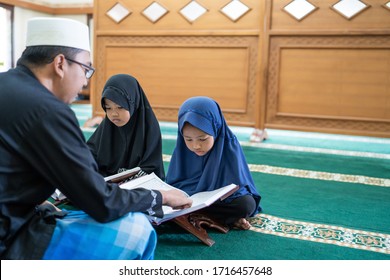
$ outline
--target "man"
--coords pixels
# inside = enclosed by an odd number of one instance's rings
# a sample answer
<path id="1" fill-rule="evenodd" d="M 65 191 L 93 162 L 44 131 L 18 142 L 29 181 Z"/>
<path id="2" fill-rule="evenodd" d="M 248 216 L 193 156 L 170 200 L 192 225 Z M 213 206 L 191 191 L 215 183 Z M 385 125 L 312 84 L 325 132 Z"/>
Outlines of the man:
<path id="1" fill-rule="evenodd" d="M 68 106 L 93 74 L 95 69 L 91 65 L 88 27 L 80 22 L 58 18 L 35 18 L 28 21 L 26 47 L 15 68 L 0 74 L 0 247 L 1 259 L 152 259 L 156 243 L 156 234 L 143 212 L 150 214 L 162 214 L 162 204 L 178 208 L 185 208 L 191 206 L 191 200 L 176 191 L 162 192 L 142 189 L 126 190 L 119 188 L 117 184 L 107 184 L 97 170 L 97 166 L 88 148 L 73 111 Z M 45 202 L 57 188 L 77 207 L 83 211 L 58 211 L 50 204 Z"/>

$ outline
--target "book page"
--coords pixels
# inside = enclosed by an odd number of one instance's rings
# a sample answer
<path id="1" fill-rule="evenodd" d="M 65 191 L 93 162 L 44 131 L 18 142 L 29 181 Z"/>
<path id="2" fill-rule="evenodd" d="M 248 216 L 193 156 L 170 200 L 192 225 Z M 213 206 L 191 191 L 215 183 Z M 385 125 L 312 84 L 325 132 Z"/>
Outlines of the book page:
<path id="1" fill-rule="evenodd" d="M 158 176 L 153 173 L 150 174 L 146 175 L 145 175 L 132 180 L 120 185 L 120 188 L 126 189 L 130 189 L 143 188 L 151 190 L 167 190 L 165 191 L 177 189 L 161 180 Z M 184 191 L 183 193 L 187 195 Z"/>
<path id="2" fill-rule="evenodd" d="M 173 209 L 172 207 L 164 205 L 162 208 L 164 214 L 164 218 L 159 218 L 151 216 L 148 216 L 150 221 L 158 224 L 162 222 L 173 218 L 179 216 L 199 210 L 210 205 L 219 199 L 222 199 L 231 194 L 238 189 L 238 185 L 232 184 L 212 191 L 200 192 L 190 196 L 193 202 L 191 208 L 181 209 Z M 121 188 L 131 190 L 131 189 L 142 188 L 152 190 L 166 190 L 164 191 L 173 190 L 181 190 L 174 187 L 166 183 L 153 173 L 133 179 L 118 186 Z M 183 191 L 182 192 L 188 196 L 188 194 Z"/>
<path id="3" fill-rule="evenodd" d="M 232 184 L 227 186 L 212 191 L 202 192 L 200 192 L 195 194 L 190 197 L 193 201 L 193 205 L 204 204 L 208 206 L 210 205 L 217 200 L 222 197 L 228 192 L 232 189 L 237 185 Z"/>
<path id="4" fill-rule="evenodd" d="M 224 198 L 226 194 L 230 194 L 229 195 L 238 189 L 238 185 L 232 184 L 212 191 L 204 192 L 200 192 L 195 194 L 189 197 L 193 200 L 193 204 L 190 208 L 182 209 L 173 209 L 168 206 L 163 206 L 164 217 L 162 218 L 150 217 L 151 221 L 158 224 L 164 221 L 169 220 L 175 217 L 190 213 L 201 209 L 206 207 L 210 205 L 220 198 Z"/>
<path id="5" fill-rule="evenodd" d="M 120 178 L 127 175 L 132 176 L 130 175 L 137 174 L 141 169 L 140 167 L 137 167 L 130 169 L 110 176 L 104 177 L 104 179 L 107 182 L 117 178 Z"/>

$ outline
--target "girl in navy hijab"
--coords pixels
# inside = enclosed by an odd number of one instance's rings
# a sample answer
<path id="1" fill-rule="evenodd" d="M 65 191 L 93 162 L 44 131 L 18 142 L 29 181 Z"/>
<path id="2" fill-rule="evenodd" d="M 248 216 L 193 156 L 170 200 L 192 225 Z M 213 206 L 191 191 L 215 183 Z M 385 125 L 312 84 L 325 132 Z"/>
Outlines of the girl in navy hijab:
<path id="1" fill-rule="evenodd" d="M 185 191 L 190 195 L 198 192 L 214 190 L 232 183 L 239 185 L 239 189 L 229 197 L 222 201 L 218 201 L 205 209 L 208 214 L 226 225 L 242 229 L 249 229 L 250 225 L 246 218 L 252 216 L 262 210 L 259 205 L 261 197 L 257 191 L 241 147 L 236 137 L 227 125 L 219 105 L 213 100 L 207 97 L 193 97 L 185 101 L 180 108 L 178 116 L 178 136 L 176 146 L 173 153 L 166 178 L 167 183 Z"/>
<path id="2" fill-rule="evenodd" d="M 89 139 L 87 143 L 94 156 L 99 168 L 99 172 L 104 176 L 109 176 L 138 166 L 146 173 L 154 173 L 164 180 L 165 176 L 162 157 L 162 143 L 160 127 L 158 122 L 145 94 L 139 83 L 134 77 L 124 74 L 118 74 L 111 77 L 106 83 L 103 90 L 101 102 L 102 107 L 106 113 L 106 116 L 94 133 Z"/>

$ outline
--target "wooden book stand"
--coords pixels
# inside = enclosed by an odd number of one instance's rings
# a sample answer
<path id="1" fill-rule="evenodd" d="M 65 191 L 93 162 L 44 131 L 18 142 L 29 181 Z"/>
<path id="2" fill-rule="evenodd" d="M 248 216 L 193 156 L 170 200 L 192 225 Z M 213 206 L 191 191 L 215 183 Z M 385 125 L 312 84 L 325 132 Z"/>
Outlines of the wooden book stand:
<path id="1" fill-rule="evenodd" d="M 210 238 L 204 226 L 210 227 L 215 229 L 223 233 L 227 233 L 229 230 L 229 228 L 216 221 L 204 213 L 199 211 L 177 217 L 172 220 L 181 227 L 187 231 L 192 234 L 205 244 L 211 246 L 216 242 Z"/>

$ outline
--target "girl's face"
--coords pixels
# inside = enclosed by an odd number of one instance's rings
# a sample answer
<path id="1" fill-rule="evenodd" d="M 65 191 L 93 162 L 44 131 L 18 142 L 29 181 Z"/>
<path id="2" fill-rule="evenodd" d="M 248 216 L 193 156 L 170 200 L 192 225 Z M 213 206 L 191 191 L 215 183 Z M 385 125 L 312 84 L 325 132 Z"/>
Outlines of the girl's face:
<path id="1" fill-rule="evenodd" d="M 203 156 L 209 152 L 212 148 L 214 144 L 214 137 L 210 135 L 207 134 L 201 130 L 195 127 L 188 123 L 186 123 L 183 128 L 182 133 L 185 143 L 188 149 L 193 152 L 197 155 L 199 156 Z"/>
<path id="2" fill-rule="evenodd" d="M 108 119 L 118 127 L 121 127 L 127 124 L 130 119 L 130 112 L 124 108 L 110 100 L 106 98 L 104 98 L 104 103 L 106 112 Z"/>

